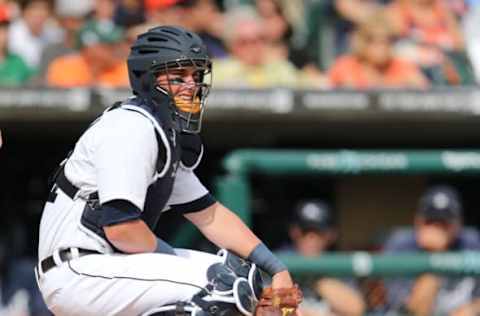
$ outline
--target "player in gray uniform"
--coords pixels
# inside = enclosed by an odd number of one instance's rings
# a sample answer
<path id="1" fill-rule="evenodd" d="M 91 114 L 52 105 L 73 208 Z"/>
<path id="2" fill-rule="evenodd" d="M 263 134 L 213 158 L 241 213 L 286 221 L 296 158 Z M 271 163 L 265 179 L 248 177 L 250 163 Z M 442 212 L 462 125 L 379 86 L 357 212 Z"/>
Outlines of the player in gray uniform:
<path id="1" fill-rule="evenodd" d="M 154 28 L 139 36 L 132 46 L 128 61 L 130 81 L 134 96 L 109 108 L 87 130 L 80 138 L 70 156 L 62 163 L 55 176 L 53 186 L 43 212 L 40 226 L 39 261 L 36 271 L 40 289 L 49 309 L 57 315 L 137 315 L 172 310 L 176 313 L 227 315 L 238 313 L 250 315 L 259 290 L 257 266 L 272 275 L 272 288 L 292 287 L 292 280 L 286 268 L 234 213 L 217 201 L 200 182 L 193 171 L 200 161 L 204 149 L 198 134 L 210 84 L 211 63 L 203 43 L 196 34 L 179 27 L 162 26 Z M 183 213 L 206 237 L 220 248 L 227 249 L 216 255 L 191 250 L 175 249 L 154 235 L 161 213 L 168 210 Z"/>

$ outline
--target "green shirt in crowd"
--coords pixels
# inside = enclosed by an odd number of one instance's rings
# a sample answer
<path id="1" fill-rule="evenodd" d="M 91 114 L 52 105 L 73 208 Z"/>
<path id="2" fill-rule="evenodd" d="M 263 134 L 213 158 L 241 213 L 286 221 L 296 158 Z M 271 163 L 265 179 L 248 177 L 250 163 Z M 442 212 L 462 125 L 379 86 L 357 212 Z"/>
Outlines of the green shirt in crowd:
<path id="1" fill-rule="evenodd" d="M 8 86 L 10 87 L 15 86 L 19 86 L 25 83 L 33 74 L 33 72 L 19 56 L 13 54 L 7 53 L 5 58 L 0 64 L 0 86 Z"/>

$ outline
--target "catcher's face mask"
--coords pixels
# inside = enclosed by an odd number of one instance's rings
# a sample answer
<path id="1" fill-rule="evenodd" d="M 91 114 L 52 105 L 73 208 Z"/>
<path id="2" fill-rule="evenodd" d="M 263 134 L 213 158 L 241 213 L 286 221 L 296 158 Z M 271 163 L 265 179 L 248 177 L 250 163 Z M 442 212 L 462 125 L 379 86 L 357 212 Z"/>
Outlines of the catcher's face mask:
<path id="1" fill-rule="evenodd" d="M 189 133 L 199 133 L 201 129 L 201 125 L 207 97 L 211 86 L 211 65 L 210 60 L 183 60 L 165 64 L 164 68 L 156 72 L 156 84 L 154 88 L 170 96 L 173 101 L 175 110 L 175 118 L 179 125 L 181 131 Z"/>

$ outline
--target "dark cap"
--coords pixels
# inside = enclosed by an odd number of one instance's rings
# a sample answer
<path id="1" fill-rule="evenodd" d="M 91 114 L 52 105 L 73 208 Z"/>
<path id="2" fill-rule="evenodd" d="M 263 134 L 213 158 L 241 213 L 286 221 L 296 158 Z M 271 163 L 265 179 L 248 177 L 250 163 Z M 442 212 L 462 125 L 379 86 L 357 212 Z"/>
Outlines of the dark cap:
<path id="1" fill-rule="evenodd" d="M 334 224 L 333 216 L 331 208 L 328 204 L 321 200 L 305 200 L 298 203 L 295 208 L 294 220 L 295 224 L 299 225 L 301 229 L 305 229 L 326 230 L 331 228 Z"/>
<path id="2" fill-rule="evenodd" d="M 422 197 L 421 197 L 417 214 L 427 219 L 434 220 L 440 220 L 447 221 L 461 218 L 463 212 L 461 203 L 458 192 L 453 187 L 446 185 L 437 185 L 439 186 L 434 186 L 427 190 Z"/>

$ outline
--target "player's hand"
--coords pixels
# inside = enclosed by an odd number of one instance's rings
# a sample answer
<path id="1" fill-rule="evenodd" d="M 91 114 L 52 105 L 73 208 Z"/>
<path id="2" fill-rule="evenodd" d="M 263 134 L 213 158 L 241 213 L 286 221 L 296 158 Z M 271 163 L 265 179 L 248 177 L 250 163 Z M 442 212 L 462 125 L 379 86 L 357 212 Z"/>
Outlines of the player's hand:
<path id="1" fill-rule="evenodd" d="M 271 287 L 264 288 L 254 311 L 254 316 L 298 316 L 297 312 L 299 305 L 303 299 L 303 294 L 297 284 L 288 288 L 281 288 L 275 289 Z"/>
<path id="2" fill-rule="evenodd" d="M 288 273 L 287 269 L 276 274 L 272 277 L 272 288 L 274 289 L 285 288 L 289 288 L 293 287 L 294 284 L 289 272 Z"/>
<path id="3" fill-rule="evenodd" d="M 473 306 L 469 305 L 465 305 L 467 306 L 463 306 L 455 310 L 451 313 L 450 312 L 449 316 L 473 316 L 477 315 Z"/>

